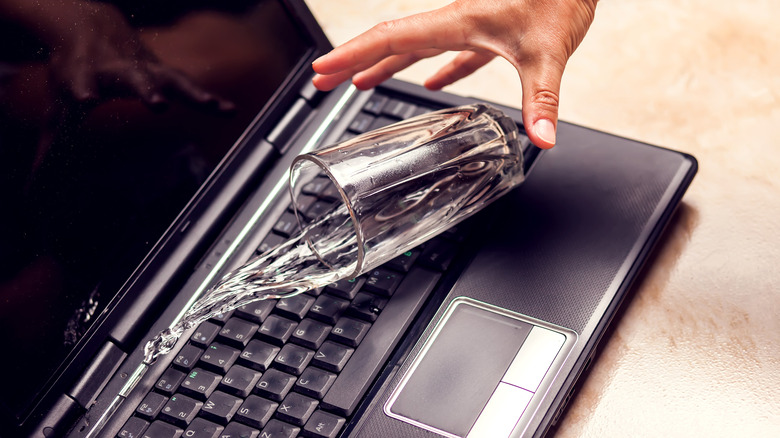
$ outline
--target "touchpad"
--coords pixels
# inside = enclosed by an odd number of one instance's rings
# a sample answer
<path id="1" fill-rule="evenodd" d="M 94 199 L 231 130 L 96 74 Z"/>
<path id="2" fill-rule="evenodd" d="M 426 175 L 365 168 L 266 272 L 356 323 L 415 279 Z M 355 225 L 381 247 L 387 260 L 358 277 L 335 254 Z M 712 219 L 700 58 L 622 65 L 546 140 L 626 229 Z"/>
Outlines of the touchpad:
<path id="1" fill-rule="evenodd" d="M 452 302 L 388 401 L 385 410 L 388 415 L 434 432 L 450 437 L 508 436 L 518 423 L 557 359 L 560 365 L 577 336 L 572 332 L 467 298 L 457 298 Z"/>

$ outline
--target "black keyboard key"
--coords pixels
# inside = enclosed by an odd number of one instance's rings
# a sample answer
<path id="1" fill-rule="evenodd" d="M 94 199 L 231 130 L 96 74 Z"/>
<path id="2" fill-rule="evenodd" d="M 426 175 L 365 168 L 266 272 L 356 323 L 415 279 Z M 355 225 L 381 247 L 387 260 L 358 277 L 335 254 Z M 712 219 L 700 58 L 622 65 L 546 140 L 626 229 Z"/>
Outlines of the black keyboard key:
<path id="1" fill-rule="evenodd" d="M 173 366 L 186 372 L 190 370 L 196 364 L 204 350 L 192 344 L 186 344 L 176 356 L 173 362 Z"/>
<path id="2" fill-rule="evenodd" d="M 420 255 L 420 251 L 416 249 L 410 250 L 396 257 L 388 262 L 386 266 L 404 273 L 408 272 L 411 268 L 415 261 Z"/>
<path id="3" fill-rule="evenodd" d="M 168 400 L 168 397 L 154 392 L 149 392 L 136 409 L 136 414 L 145 419 L 152 420 L 159 414 Z"/>
<path id="4" fill-rule="evenodd" d="M 349 300 L 353 299 L 362 285 L 366 281 L 364 277 L 359 277 L 351 279 L 342 279 L 329 284 L 325 287 L 325 292 L 338 297 L 344 298 Z"/>
<path id="5" fill-rule="evenodd" d="M 319 176 L 304 185 L 301 190 L 303 194 L 319 197 L 320 194 L 327 186 L 332 184 L 331 180 L 326 176 Z"/>
<path id="6" fill-rule="evenodd" d="M 336 207 L 337 203 L 330 201 L 323 201 L 321 200 L 316 202 L 304 213 L 304 217 L 309 221 L 312 222 L 329 213 Z"/>
<path id="7" fill-rule="evenodd" d="M 254 395 L 250 395 L 243 403 L 240 407 L 235 417 L 236 421 L 261 430 L 271 418 L 277 408 L 278 404 L 269 400 Z"/>
<path id="8" fill-rule="evenodd" d="M 196 418 L 185 431 L 182 436 L 188 438 L 221 438 L 224 427 L 220 425 L 211 422 L 203 418 Z"/>
<path id="9" fill-rule="evenodd" d="M 256 429 L 246 425 L 240 423 L 234 422 L 230 422 L 225 428 L 220 438 L 258 438 L 260 435 L 260 431 Z M 270 438 L 275 438 L 275 436 L 271 435 Z"/>
<path id="10" fill-rule="evenodd" d="M 217 336 L 217 340 L 231 346 L 243 349 L 252 338 L 258 329 L 259 325 L 235 317 L 228 320 L 222 328 Z"/>
<path id="11" fill-rule="evenodd" d="M 343 200 L 342 199 L 341 195 L 334 183 L 333 185 L 332 183 L 325 186 L 319 195 L 319 198 L 332 203 Z"/>
<path id="12" fill-rule="evenodd" d="M 265 372 L 256 386 L 254 392 L 259 395 L 275 401 L 281 401 L 287 395 L 294 385 L 294 384 L 298 377 L 288 374 L 276 369 L 271 369 Z"/>
<path id="13" fill-rule="evenodd" d="M 160 421 L 154 421 L 149 427 L 142 436 L 142 438 L 179 438 L 183 433 L 182 429 L 174 425 L 170 424 Z"/>
<path id="14" fill-rule="evenodd" d="M 339 320 L 333 328 L 330 335 L 330 339 L 355 348 L 364 338 L 371 326 L 370 323 L 346 317 Z"/>
<path id="15" fill-rule="evenodd" d="M 455 256 L 457 249 L 457 245 L 450 241 L 443 239 L 434 239 L 427 244 L 420 257 L 419 263 L 424 266 L 439 271 L 444 271 L 448 268 Z"/>
<path id="16" fill-rule="evenodd" d="M 369 129 L 371 130 L 375 130 L 392 124 L 398 122 L 398 119 L 391 117 L 382 115 L 376 118 Z"/>
<path id="17" fill-rule="evenodd" d="M 331 387 L 337 376 L 334 374 L 315 367 L 307 367 L 298 379 L 293 389 L 295 391 L 313 398 L 321 399 Z"/>
<path id="18" fill-rule="evenodd" d="M 260 338 L 278 346 L 284 345 L 288 341 L 297 325 L 297 322 L 276 315 L 272 315 L 267 318 L 258 331 Z"/>
<path id="19" fill-rule="evenodd" d="M 304 317 L 311 307 L 315 300 L 315 298 L 309 295 L 303 294 L 299 294 L 292 297 L 281 299 L 276 303 L 275 311 L 280 315 L 287 318 L 299 321 Z"/>
<path id="20" fill-rule="evenodd" d="M 363 320 L 371 322 L 375 321 L 386 304 L 388 300 L 371 293 L 359 292 L 348 308 L 348 314 Z"/>
<path id="21" fill-rule="evenodd" d="M 206 400 L 214 392 L 222 378 L 222 376 L 199 368 L 196 368 L 190 372 L 180 386 L 180 390 L 182 393 L 199 400 Z"/>
<path id="22" fill-rule="evenodd" d="M 231 368 L 223 378 L 219 386 L 221 391 L 241 397 L 245 397 L 249 395 L 260 378 L 262 373 L 239 365 L 236 365 Z"/>
<path id="23" fill-rule="evenodd" d="M 354 352 L 354 349 L 331 341 L 326 341 L 315 354 L 311 364 L 329 371 L 340 372 Z"/>
<path id="24" fill-rule="evenodd" d="M 365 290 L 379 294 L 383 296 L 391 296 L 395 291 L 403 278 L 403 275 L 385 268 L 380 267 L 372 270 L 367 279 L 364 286 Z"/>
<path id="25" fill-rule="evenodd" d="M 155 388 L 157 391 L 167 395 L 173 394 L 187 375 L 183 372 L 172 368 L 168 368 L 156 383 Z"/>
<path id="26" fill-rule="evenodd" d="M 201 348 L 206 348 L 210 344 L 211 344 L 216 337 L 220 329 L 220 326 L 208 321 L 201 324 L 193 334 L 191 338 L 191 342 L 195 345 Z"/>
<path id="27" fill-rule="evenodd" d="M 349 301 L 338 298 L 328 295 L 320 295 L 309 310 L 308 317 L 333 325 L 349 305 Z"/>
<path id="28" fill-rule="evenodd" d="M 331 326 L 325 324 L 312 319 L 306 318 L 298 324 L 295 331 L 292 336 L 291 341 L 304 347 L 316 350 L 319 348 L 328 336 L 332 328 Z"/>
<path id="29" fill-rule="evenodd" d="M 258 254 L 263 254 L 275 248 L 283 243 L 287 241 L 287 238 L 281 236 L 273 233 L 269 233 L 261 243 L 255 252 Z"/>
<path id="30" fill-rule="evenodd" d="M 222 325 L 231 317 L 234 311 L 232 310 L 228 312 L 217 313 L 207 320 L 221 326 Z"/>
<path id="31" fill-rule="evenodd" d="M 309 349 L 293 344 L 285 344 L 274 360 L 274 367 L 291 374 L 300 375 L 302 371 L 306 368 L 316 352 Z"/>
<path id="32" fill-rule="evenodd" d="M 140 438 L 149 425 L 149 423 L 138 417 L 131 417 L 123 426 L 121 430 L 117 434 L 117 438 Z"/>
<path id="33" fill-rule="evenodd" d="M 323 408 L 339 415 L 347 416 L 351 415 L 385 363 L 387 359 L 435 286 L 442 275 L 414 267 L 406 276 L 393 299 L 389 301 L 363 342 L 374 347 L 357 349 L 336 380 L 322 401 Z"/>
<path id="34" fill-rule="evenodd" d="M 361 112 L 353 119 L 348 128 L 351 131 L 360 134 L 364 133 L 368 131 L 373 120 L 374 120 L 375 116 L 369 113 Z"/>
<path id="35" fill-rule="evenodd" d="M 255 370 L 264 371 L 270 367 L 273 360 L 279 352 L 281 348 L 259 340 L 255 339 L 248 343 L 246 347 L 241 353 L 237 361 L 237 363 Z"/>
<path id="36" fill-rule="evenodd" d="M 289 212 L 282 213 L 282 215 L 273 227 L 272 229 L 274 233 L 281 235 L 285 237 L 289 237 L 297 233 L 300 229 L 298 220 L 294 214 Z"/>
<path id="37" fill-rule="evenodd" d="M 296 426 L 275 419 L 271 419 L 262 431 L 261 438 L 297 438 L 300 431 L 300 428 Z"/>
<path id="38" fill-rule="evenodd" d="M 337 141 L 337 143 L 345 142 L 346 141 L 356 137 L 358 134 L 348 131 L 344 131 L 339 137 Z"/>
<path id="39" fill-rule="evenodd" d="M 234 316 L 259 324 L 261 324 L 270 314 L 276 304 L 276 300 L 259 300 L 240 307 L 235 310 Z"/>
<path id="40" fill-rule="evenodd" d="M 306 212 L 318 199 L 316 196 L 301 194 L 296 198 L 296 203 L 290 203 L 287 210 L 294 213 L 296 208 L 299 213 L 305 214 Z"/>
<path id="41" fill-rule="evenodd" d="M 223 374 L 233 365 L 240 354 L 241 350 L 218 343 L 213 343 L 207 348 L 201 356 L 199 363 L 200 366 L 208 370 Z"/>
<path id="42" fill-rule="evenodd" d="M 423 106 L 418 105 L 414 111 L 413 110 L 412 117 L 413 117 L 431 112 L 435 111 L 435 109 Z"/>
<path id="43" fill-rule="evenodd" d="M 219 391 L 215 391 L 203 405 L 201 409 L 201 416 L 207 419 L 223 426 L 230 422 L 233 417 L 238 411 L 243 402 L 241 398 Z"/>
<path id="44" fill-rule="evenodd" d="M 384 107 L 389 99 L 386 95 L 375 93 L 370 96 L 368 100 L 364 105 L 363 110 L 372 114 L 377 115 L 381 114 Z"/>
<path id="45" fill-rule="evenodd" d="M 177 426 L 184 428 L 193 420 L 200 410 L 203 404 L 202 402 L 180 394 L 176 394 L 172 396 L 163 409 L 159 417 L 162 420 Z M 157 436 L 150 433 L 151 427 L 146 433 L 152 436 Z"/>
<path id="46" fill-rule="evenodd" d="M 292 391 L 279 405 L 276 412 L 276 416 L 281 420 L 291 423 L 297 426 L 302 426 L 306 423 L 318 406 L 318 401 L 314 399 Z"/>
<path id="47" fill-rule="evenodd" d="M 400 119 L 405 119 L 411 117 L 414 113 L 416 109 L 415 105 L 401 100 L 395 99 L 390 99 L 384 106 L 382 109 L 382 114 L 391 116 Z"/>
<path id="48" fill-rule="evenodd" d="M 328 413 L 321 410 L 317 410 L 312 415 L 305 425 L 301 434 L 302 437 L 323 438 L 336 438 L 346 422 L 345 418 Z"/>

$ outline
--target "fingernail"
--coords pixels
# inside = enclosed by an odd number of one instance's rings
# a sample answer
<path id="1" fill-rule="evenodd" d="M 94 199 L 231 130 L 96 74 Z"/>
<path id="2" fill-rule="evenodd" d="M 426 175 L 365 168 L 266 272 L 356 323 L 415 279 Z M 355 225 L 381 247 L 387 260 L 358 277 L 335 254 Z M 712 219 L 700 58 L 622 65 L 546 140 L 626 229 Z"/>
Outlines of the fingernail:
<path id="1" fill-rule="evenodd" d="M 534 123 L 533 127 L 536 134 L 541 140 L 551 145 L 555 145 L 556 139 L 556 135 L 555 128 L 551 120 L 545 119 L 539 119 Z"/>

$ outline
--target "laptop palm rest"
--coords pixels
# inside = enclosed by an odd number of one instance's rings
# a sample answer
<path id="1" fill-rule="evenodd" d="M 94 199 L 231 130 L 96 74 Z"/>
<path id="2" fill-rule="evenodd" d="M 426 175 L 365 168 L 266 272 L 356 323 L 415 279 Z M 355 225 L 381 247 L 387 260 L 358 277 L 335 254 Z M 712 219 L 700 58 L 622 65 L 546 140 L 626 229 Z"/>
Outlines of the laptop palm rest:
<path id="1" fill-rule="evenodd" d="M 536 393 L 543 394 L 543 381 L 547 375 L 554 375 L 577 337 L 573 332 L 468 298 L 461 297 L 454 300 L 424 345 L 422 350 L 385 406 L 385 412 L 392 417 L 448 437 L 508 436 L 529 409 Z"/>

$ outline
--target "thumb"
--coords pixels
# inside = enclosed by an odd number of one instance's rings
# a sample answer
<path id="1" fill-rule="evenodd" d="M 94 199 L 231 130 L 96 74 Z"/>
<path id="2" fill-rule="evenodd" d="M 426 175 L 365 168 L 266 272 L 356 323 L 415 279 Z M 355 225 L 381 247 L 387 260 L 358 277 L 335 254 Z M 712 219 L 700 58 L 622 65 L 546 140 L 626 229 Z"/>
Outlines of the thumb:
<path id="1" fill-rule="evenodd" d="M 536 68 L 526 65 L 520 72 L 523 95 L 522 109 L 523 115 L 523 123 L 531 141 L 537 146 L 544 149 L 552 148 L 556 142 L 556 135 L 558 116 L 560 86 L 564 66 L 552 60 L 548 60 L 539 64 Z"/>

